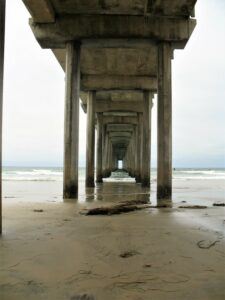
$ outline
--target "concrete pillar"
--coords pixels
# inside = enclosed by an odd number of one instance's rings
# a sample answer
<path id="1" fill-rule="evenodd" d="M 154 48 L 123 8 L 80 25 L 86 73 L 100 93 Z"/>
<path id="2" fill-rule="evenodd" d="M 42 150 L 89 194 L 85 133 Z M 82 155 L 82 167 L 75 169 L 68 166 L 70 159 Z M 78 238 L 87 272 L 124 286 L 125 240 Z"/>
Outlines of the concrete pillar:
<path id="1" fill-rule="evenodd" d="M 103 176 L 104 178 L 107 177 L 107 160 L 109 148 L 109 137 L 106 129 L 106 125 L 104 126 L 103 127 Z"/>
<path id="2" fill-rule="evenodd" d="M 109 136 L 108 139 L 108 144 L 107 159 L 107 172 L 106 176 L 109 177 L 111 176 L 112 167 L 111 169 L 112 163 L 112 146 Z"/>
<path id="3" fill-rule="evenodd" d="M 165 200 L 171 201 L 172 189 L 172 106 L 171 71 L 171 58 L 172 54 L 171 47 L 169 43 L 160 43 L 158 50 L 158 122 L 158 151 L 157 174 L 157 199 L 162 202 Z"/>
<path id="4" fill-rule="evenodd" d="M 142 134 L 141 121 L 142 121 L 141 117 L 141 113 L 138 113 L 137 119 L 138 119 L 137 125 L 136 128 L 136 182 L 139 183 L 141 182 L 141 138 Z"/>
<path id="5" fill-rule="evenodd" d="M 80 84 L 80 44 L 71 42 L 66 45 L 66 87 L 65 110 L 64 140 L 64 181 L 63 198 L 77 198 L 78 192 L 78 168 L 79 134 L 79 106 Z"/>
<path id="6" fill-rule="evenodd" d="M 4 52 L 5 32 L 5 0 L 1 0 L 0 3 L 0 235 L 2 232 L 2 121 L 3 103 L 3 83 L 4 63 Z"/>
<path id="7" fill-rule="evenodd" d="M 131 175 L 134 179 L 136 176 L 136 135 L 135 130 L 136 132 L 135 126 L 134 126 L 132 138 L 131 149 L 131 167 L 132 171 Z"/>
<path id="8" fill-rule="evenodd" d="M 102 159 L 103 153 L 102 149 L 103 137 L 102 139 L 103 133 L 103 113 L 97 113 L 97 158 L 96 175 L 96 182 L 98 183 L 102 183 L 103 181 L 103 175 L 102 170 L 103 172 Z"/>
<path id="9" fill-rule="evenodd" d="M 142 184 L 143 187 L 150 187 L 150 165 L 151 153 L 150 149 L 151 137 L 151 111 L 150 107 L 152 106 L 152 95 L 153 94 L 148 91 L 144 91 L 143 110 L 143 138 L 142 143 L 143 141 L 142 148 L 142 172 L 141 176 Z"/>
<path id="10" fill-rule="evenodd" d="M 94 92 L 90 92 L 88 93 L 87 106 L 87 129 L 86 150 L 86 187 L 93 187 L 95 186 L 94 181 L 94 172 L 95 152 L 95 99 L 96 93 Z"/>

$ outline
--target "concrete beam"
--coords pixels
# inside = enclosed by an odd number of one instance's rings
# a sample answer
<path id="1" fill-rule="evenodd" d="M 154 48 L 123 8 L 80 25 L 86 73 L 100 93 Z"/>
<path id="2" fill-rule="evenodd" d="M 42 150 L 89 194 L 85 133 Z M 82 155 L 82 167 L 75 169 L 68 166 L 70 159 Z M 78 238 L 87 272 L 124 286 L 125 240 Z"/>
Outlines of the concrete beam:
<path id="1" fill-rule="evenodd" d="M 109 38 L 103 39 L 98 39 L 94 38 L 96 39 L 86 39 L 82 40 L 81 51 L 87 49 L 91 49 L 95 48 L 100 49 L 115 49 L 119 48 L 128 49 L 137 49 L 135 50 L 141 49 L 145 49 L 145 51 L 152 51 L 152 48 L 157 47 L 156 43 L 155 42 L 148 39 L 140 39 L 142 38 L 136 39 L 107 39 Z M 52 49 L 52 50 L 58 61 L 63 69 L 64 71 L 65 69 L 65 61 L 66 55 L 65 50 L 66 49 L 63 48 L 59 49 Z"/>
<path id="2" fill-rule="evenodd" d="M 173 16 L 189 16 L 192 12 L 197 1 L 198 0 L 175 0 L 171 1 L 159 0 L 148 0 L 148 12 L 156 15 Z"/>
<path id="3" fill-rule="evenodd" d="M 116 48 L 105 47 L 105 48 L 82 47 L 81 54 L 81 73 L 84 75 L 124 76 L 136 76 L 157 77 L 157 45 L 152 45 L 151 47 L 145 48 L 120 47 Z"/>
<path id="4" fill-rule="evenodd" d="M 54 23 L 55 21 L 55 14 L 51 1 L 47 0 L 22 0 L 26 7 L 30 13 L 35 23 Z"/>
<path id="5" fill-rule="evenodd" d="M 134 128 L 134 126 L 130 124 L 109 124 L 106 126 L 106 130 L 107 132 L 114 131 L 120 131 L 133 132 Z"/>
<path id="6" fill-rule="evenodd" d="M 92 38 L 94 39 L 82 39 L 82 49 L 87 48 L 102 48 L 100 49 L 108 48 L 112 48 L 110 49 L 116 48 L 131 49 L 129 48 L 138 49 L 146 49 L 146 50 L 150 49 L 155 46 L 157 46 L 156 42 L 153 40 L 146 39 L 142 38 L 133 39 L 121 38 L 112 38 L 114 39 L 106 38 L 102 39 L 96 38 Z"/>
<path id="7" fill-rule="evenodd" d="M 192 10 L 196 0 L 175 0 L 171 1 L 159 0 L 125 0 L 121 1 L 109 0 L 95 0 L 89 1 L 79 0 L 73 1 L 51 0 L 52 4 L 54 7 L 58 15 L 64 15 L 68 14 L 79 15 L 83 14 L 96 15 L 102 14 L 107 15 L 144 15 L 148 14 L 165 15 L 188 16 Z"/>
<path id="8" fill-rule="evenodd" d="M 110 137 L 110 142 L 111 140 L 112 144 L 118 145 L 118 144 L 122 145 L 121 144 L 125 145 L 129 144 L 130 140 L 130 137 L 120 137 L 122 138 L 116 137 Z"/>
<path id="9" fill-rule="evenodd" d="M 124 91 L 119 90 L 115 90 L 113 91 L 97 91 L 96 93 L 96 97 L 97 101 L 100 101 L 105 100 L 114 102 L 118 101 L 123 102 L 132 102 L 143 101 L 143 91 L 129 90 L 122 90 Z M 82 92 L 81 95 L 81 99 L 84 104 L 88 103 L 87 102 L 87 92 Z M 131 112 L 127 112 L 127 116 L 131 116 L 132 113 Z M 125 117 L 125 113 L 124 111 L 124 115 Z M 113 114 L 112 112 L 111 115 Z"/>
<path id="10" fill-rule="evenodd" d="M 104 114 L 103 112 L 103 116 L 106 118 L 107 117 L 132 117 L 130 118 L 134 117 L 137 117 L 137 113 L 131 112 L 105 112 Z"/>
<path id="11" fill-rule="evenodd" d="M 84 91 L 95 90 L 99 91 L 128 90 L 148 90 L 152 92 L 156 92 L 157 90 L 157 81 L 156 77 L 140 76 L 121 76 L 91 75 L 84 75 L 83 77 L 82 75 L 81 86 L 81 90 Z"/>
<path id="12" fill-rule="evenodd" d="M 103 15 L 76 15 L 76 18 L 72 15 L 58 16 L 56 23 L 46 23 L 40 24 L 31 19 L 30 21 L 30 25 L 35 36 L 42 48 L 64 48 L 67 42 L 73 40 L 79 40 L 91 38 L 143 38 L 152 39 L 157 41 L 180 42 L 182 41 L 187 42 L 194 29 L 196 24 L 196 20 L 184 18 L 183 19 L 177 18 L 161 18 L 150 16 L 121 16 L 113 15 L 109 16 Z"/>
<path id="13" fill-rule="evenodd" d="M 122 111 L 137 112 L 143 112 L 143 103 L 137 102 L 130 102 L 132 103 L 126 102 L 119 102 L 101 101 L 96 101 L 96 112 L 110 112 L 117 111 L 124 112 Z"/>
<path id="14" fill-rule="evenodd" d="M 125 0 L 121 1 L 109 0 L 94 0 L 90 1 L 86 0 L 67 1 L 57 0 L 52 0 L 58 12 L 62 14 L 99 14 L 123 14 L 127 15 L 134 14 L 134 15 L 143 14 L 146 0 Z"/>
<path id="15" fill-rule="evenodd" d="M 137 124 L 138 120 L 137 121 L 137 117 L 125 117 L 121 116 L 123 117 L 118 116 L 106 117 L 104 115 L 103 120 L 103 124 L 122 123 Z"/>
<path id="16" fill-rule="evenodd" d="M 116 137 L 121 138 L 126 137 L 130 138 L 132 135 L 133 134 L 129 131 L 130 132 L 119 132 L 111 131 L 113 132 L 109 132 L 109 137 L 111 138 Z"/>
<path id="17" fill-rule="evenodd" d="M 117 90 L 113 91 L 101 91 L 97 92 L 97 99 L 100 100 L 119 101 L 125 102 L 126 101 L 132 102 L 133 101 L 143 101 L 143 91 L 126 90 L 122 91 Z"/>

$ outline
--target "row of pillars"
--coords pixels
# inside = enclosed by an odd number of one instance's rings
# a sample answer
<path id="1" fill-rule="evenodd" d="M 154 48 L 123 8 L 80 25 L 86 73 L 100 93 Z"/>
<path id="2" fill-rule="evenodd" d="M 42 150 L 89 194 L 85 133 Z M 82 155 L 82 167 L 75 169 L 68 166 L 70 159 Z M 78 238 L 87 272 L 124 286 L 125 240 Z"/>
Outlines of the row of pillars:
<path id="1" fill-rule="evenodd" d="M 131 176 L 135 178 L 137 183 L 142 183 L 142 186 L 146 187 L 150 187 L 150 172 L 151 150 L 151 118 L 152 100 L 153 94 L 145 91 L 144 113 L 137 113 L 137 124 L 133 126 L 133 130 L 130 137 L 128 139 L 127 145 L 123 145 L 124 155 L 122 155 L 118 148 L 120 145 L 114 144 L 110 139 L 110 135 L 111 131 L 107 132 L 107 124 L 104 124 L 103 113 L 97 113 L 97 154 L 96 177 L 96 182 L 101 183 L 103 177 L 108 177 L 112 172 L 118 168 L 118 161 L 123 160 L 123 167 L 129 174 Z M 87 137 L 87 153 L 86 186 L 89 187 L 94 185 L 94 148 L 90 145 L 89 141 L 94 139 L 94 133 L 92 129 L 93 123 L 90 122 L 89 110 L 88 108 Z M 148 119 L 144 127 L 143 120 L 145 118 Z M 120 133 L 119 131 L 116 138 L 120 137 Z M 91 114 L 94 114 L 93 110 Z M 90 133 L 92 136 L 90 139 Z"/>
<path id="2" fill-rule="evenodd" d="M 171 60 L 172 52 L 170 43 L 165 43 L 161 42 L 158 47 L 158 126 L 157 179 L 157 196 L 158 200 L 170 200 L 172 191 L 172 114 L 171 91 Z M 80 43 L 69 42 L 66 48 L 66 88 L 65 111 L 65 135 L 64 168 L 64 198 L 76 198 L 78 194 L 78 156 L 79 138 L 78 134 L 79 130 L 79 111 L 80 79 Z M 138 117 L 142 118 L 142 135 L 138 134 L 138 139 L 144 139 L 136 145 L 142 145 L 142 153 L 142 166 L 138 168 L 143 173 L 136 176 L 142 176 L 142 182 L 144 186 L 148 186 L 150 181 L 150 138 L 151 134 L 150 127 L 151 120 L 150 115 L 150 110 L 149 91 L 144 91 L 144 101 L 143 115 Z M 91 91 L 87 101 L 87 143 L 86 166 L 86 186 L 94 186 L 94 155 L 95 141 L 94 137 L 95 125 L 95 92 Z M 106 137 L 106 141 L 102 141 L 102 135 L 101 120 L 98 116 L 97 132 L 97 181 L 101 183 L 103 174 L 102 161 L 100 161 L 108 158 L 103 156 L 103 150 L 101 146 L 103 142 L 105 146 L 104 153 L 108 153 L 112 151 Z M 110 171 L 106 169 L 105 172 Z"/>
<path id="3" fill-rule="evenodd" d="M 66 47 L 66 91 L 65 100 L 64 161 L 64 173 L 63 194 L 64 198 L 76 198 L 78 194 L 78 159 L 79 137 L 79 108 L 80 102 L 79 98 L 80 94 L 80 43 L 74 42 L 69 42 Z M 171 91 L 171 56 L 172 52 L 170 43 L 161 42 L 158 47 L 158 155 L 157 196 L 158 200 L 167 200 L 171 199 L 172 185 L 172 114 Z M 88 155 L 93 155 L 94 151 L 94 137 L 93 130 L 95 130 L 94 111 L 95 102 L 94 92 L 91 92 L 88 98 L 87 113 L 88 122 L 87 131 L 87 173 L 86 184 L 90 185 L 94 184 L 93 169 L 94 159 Z M 142 153 L 146 160 L 142 165 L 143 180 L 150 181 L 150 155 L 146 155 L 150 152 L 150 130 L 145 130 L 150 128 L 150 121 L 148 92 L 144 92 L 144 96 L 143 129 L 143 136 L 138 135 L 138 138 L 143 138 L 143 146 Z M 2 114 L 3 92 L 4 47 L 5 23 L 5 0 L 1 0 L 0 3 L 0 170 L 2 167 Z M 100 161 L 104 155 L 101 151 L 100 146 L 102 144 L 101 139 L 103 135 L 99 128 L 97 137 L 98 141 L 97 181 L 101 181 L 101 165 Z M 0 202 L 0 232 L 2 232 L 2 200 Z M 1 193 L 1 171 L 0 174 L 0 199 L 2 199 Z"/>

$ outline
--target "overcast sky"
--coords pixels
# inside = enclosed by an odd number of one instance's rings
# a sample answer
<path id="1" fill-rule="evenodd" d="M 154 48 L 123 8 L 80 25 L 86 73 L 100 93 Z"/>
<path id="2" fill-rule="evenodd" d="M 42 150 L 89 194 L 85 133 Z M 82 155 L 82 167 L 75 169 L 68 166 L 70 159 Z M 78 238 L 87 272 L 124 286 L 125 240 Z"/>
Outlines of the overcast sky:
<path id="1" fill-rule="evenodd" d="M 7 4 L 6 39 L 4 106 L 4 116 L 3 159 L 4 165 L 19 166 L 62 166 L 63 158 L 63 129 L 64 107 L 64 73 L 52 54 L 50 50 L 42 50 L 36 41 L 29 27 L 28 22 L 29 15 L 21 0 L 9 0 Z M 173 161 L 174 167 L 225 167 L 225 0 L 199 0 L 196 8 L 197 26 L 188 44 L 184 50 L 176 51 L 173 63 Z M 85 152 L 85 145 L 86 119 L 84 114 L 81 110 L 80 117 L 80 164 L 84 166 Z M 154 101 L 152 129 L 153 133 L 152 142 L 152 166 L 156 167 L 156 115 L 157 101 Z"/>

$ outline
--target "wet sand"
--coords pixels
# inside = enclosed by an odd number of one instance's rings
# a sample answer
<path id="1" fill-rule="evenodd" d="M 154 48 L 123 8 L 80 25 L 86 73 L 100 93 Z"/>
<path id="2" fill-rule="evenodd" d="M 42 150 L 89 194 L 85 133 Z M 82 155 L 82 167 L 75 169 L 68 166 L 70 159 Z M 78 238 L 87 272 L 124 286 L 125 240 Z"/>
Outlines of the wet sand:
<path id="1" fill-rule="evenodd" d="M 225 201 L 225 189 L 223 180 L 195 181 L 174 181 L 174 208 L 159 209 L 150 208 L 143 210 L 115 216 L 86 216 L 79 214 L 82 209 L 117 203 L 123 200 L 133 200 L 150 198 L 153 205 L 155 204 L 155 183 L 153 183 L 151 193 L 132 183 L 107 183 L 94 189 L 86 189 L 82 186 L 80 190 L 79 202 L 62 202 L 61 182 L 4 182 L 4 233 L 0 241 L 0 299 L 6 300 L 17 299 L 94 299 L 105 300 L 124 299 L 141 300 L 147 299 L 168 300 L 172 299 L 213 300 L 225 299 L 225 244 L 224 240 L 225 224 L 225 207 L 213 207 L 213 202 Z M 194 210 L 177 208 L 189 204 L 207 205 L 208 209 Z M 33 210 L 44 210 L 37 213 Z M 81 298 L 85 294 L 90 296 Z"/>

